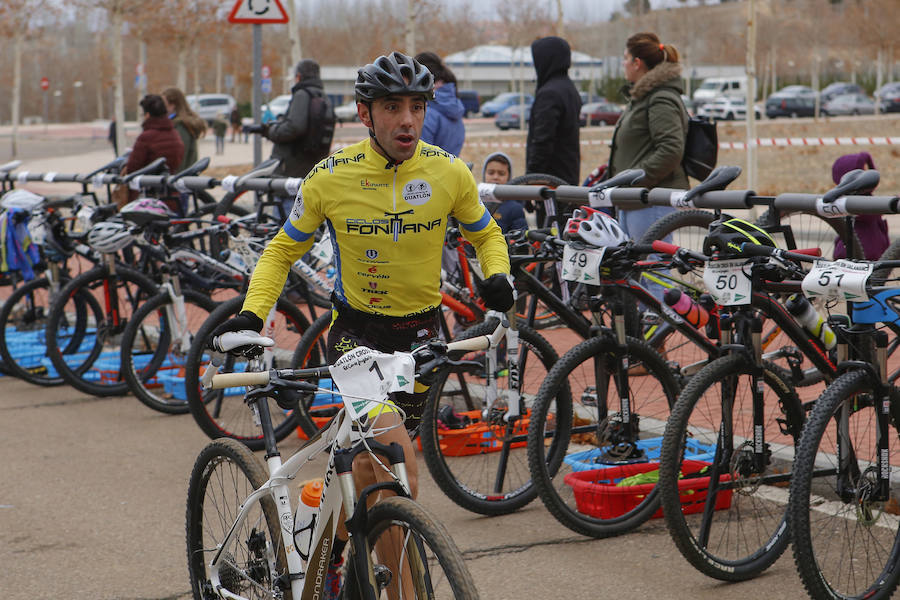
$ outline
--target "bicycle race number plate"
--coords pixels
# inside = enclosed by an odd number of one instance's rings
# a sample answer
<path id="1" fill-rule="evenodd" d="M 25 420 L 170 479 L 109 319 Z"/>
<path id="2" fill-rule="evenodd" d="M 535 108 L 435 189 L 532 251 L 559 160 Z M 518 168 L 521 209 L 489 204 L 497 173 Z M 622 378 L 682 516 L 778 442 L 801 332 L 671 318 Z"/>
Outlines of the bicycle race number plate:
<path id="1" fill-rule="evenodd" d="M 606 248 L 589 248 L 577 249 L 567 244 L 564 248 L 562 266 L 562 279 L 579 283 L 589 283 L 596 284 L 599 278 L 599 270 Z"/>
<path id="2" fill-rule="evenodd" d="M 709 261 L 705 266 L 703 279 L 708 291 L 717 304 L 725 306 L 748 305 L 751 301 L 751 279 L 745 268 L 747 264 L 746 259 L 731 259 L 733 260 Z"/>
<path id="3" fill-rule="evenodd" d="M 357 347 L 339 358 L 329 369 L 333 380 L 343 396 L 345 405 L 352 419 L 356 420 L 383 405 L 388 393 L 400 391 L 412 393 L 414 388 L 415 364 L 413 357 L 406 353 L 385 354 L 366 347 Z"/>
<path id="4" fill-rule="evenodd" d="M 874 268 L 874 263 L 860 263 L 840 259 L 836 261 L 818 260 L 804 278 L 802 284 L 803 293 L 809 298 L 823 298 L 827 300 L 854 301 L 852 302 L 865 301 L 869 299 L 865 289 L 866 283 Z"/>

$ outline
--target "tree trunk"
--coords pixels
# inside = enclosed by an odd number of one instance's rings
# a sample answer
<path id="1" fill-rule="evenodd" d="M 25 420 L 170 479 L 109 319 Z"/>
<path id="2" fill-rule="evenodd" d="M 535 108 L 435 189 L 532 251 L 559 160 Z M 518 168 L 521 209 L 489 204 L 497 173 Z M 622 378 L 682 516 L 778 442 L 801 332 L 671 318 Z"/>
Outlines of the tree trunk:
<path id="1" fill-rule="evenodd" d="M 290 55 L 291 69 L 299 62 L 302 57 L 302 51 L 300 31 L 300 25 L 298 15 L 299 10 L 295 0 L 286 0 L 285 5 L 290 20 L 288 27 L 290 42 Z M 285 79 L 288 79 L 286 70 Z"/>
<path id="2" fill-rule="evenodd" d="M 11 144 L 11 153 L 12 157 L 17 157 L 17 146 L 18 126 L 20 121 L 21 89 L 21 73 L 22 51 L 24 32 L 17 30 L 13 42 L 13 59 L 14 67 L 11 114 L 12 125 Z M 43 91 L 44 96 L 50 91 Z"/>
<path id="3" fill-rule="evenodd" d="M 178 45 L 177 58 L 177 87 L 183 91 L 187 90 L 187 50 L 182 43 Z"/>
<path id="4" fill-rule="evenodd" d="M 122 153 L 126 147 L 123 81 L 123 46 L 122 33 L 123 17 L 119 9 L 115 7 L 112 12 L 113 52 L 114 76 L 113 90 L 114 96 L 114 112 L 117 125 L 116 130 L 117 146 Z M 139 122 L 142 116 L 140 112 L 136 115 Z"/>

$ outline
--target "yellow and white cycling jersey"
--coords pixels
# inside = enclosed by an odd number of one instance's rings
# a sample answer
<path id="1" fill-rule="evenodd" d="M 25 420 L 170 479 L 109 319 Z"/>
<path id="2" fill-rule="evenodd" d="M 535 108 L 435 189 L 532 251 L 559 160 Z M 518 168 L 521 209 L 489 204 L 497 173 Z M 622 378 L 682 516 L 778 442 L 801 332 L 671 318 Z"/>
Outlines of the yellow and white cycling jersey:
<path id="1" fill-rule="evenodd" d="M 264 319 L 280 293 L 291 265 L 308 251 L 314 242 L 313 232 L 324 222 L 330 230 L 336 270 L 335 293 L 340 301 L 359 311 L 397 317 L 414 315 L 440 306 L 440 261 L 448 216 L 453 216 L 459 223 L 464 236 L 475 246 L 485 276 L 509 272 L 508 247 L 500 229 L 480 200 L 472 173 L 463 161 L 438 147 L 419 141 L 414 157 L 393 166 L 373 149 L 371 141 L 367 139 L 336 152 L 316 165 L 305 178 L 287 222 L 266 248 L 255 269 L 243 307 Z"/>

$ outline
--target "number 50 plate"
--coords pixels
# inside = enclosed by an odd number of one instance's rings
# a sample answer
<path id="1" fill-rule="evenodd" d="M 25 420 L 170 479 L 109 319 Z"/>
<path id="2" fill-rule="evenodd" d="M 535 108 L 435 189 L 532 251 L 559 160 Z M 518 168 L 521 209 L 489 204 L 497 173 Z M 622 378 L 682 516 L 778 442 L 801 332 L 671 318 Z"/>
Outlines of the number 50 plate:
<path id="1" fill-rule="evenodd" d="M 706 263 L 703 278 L 708 292 L 717 304 L 725 306 L 746 305 L 751 303 L 751 279 L 745 271 L 746 259 L 734 259 L 732 260 L 710 261 Z"/>
<path id="2" fill-rule="evenodd" d="M 596 284 L 599 278 L 599 268 L 606 248 L 591 248 L 577 249 L 567 244 L 564 248 L 562 266 L 562 279 L 579 283 L 587 283 Z"/>

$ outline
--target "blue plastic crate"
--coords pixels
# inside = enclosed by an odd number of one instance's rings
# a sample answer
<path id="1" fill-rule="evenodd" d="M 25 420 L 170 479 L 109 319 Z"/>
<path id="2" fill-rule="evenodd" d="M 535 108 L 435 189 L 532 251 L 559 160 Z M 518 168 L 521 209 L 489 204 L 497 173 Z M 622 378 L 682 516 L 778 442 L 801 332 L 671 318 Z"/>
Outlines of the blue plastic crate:
<path id="1" fill-rule="evenodd" d="M 319 392 L 315 394 L 312 406 L 322 406 L 342 403 L 342 398 L 340 394 L 334 393 Z M 329 378 L 321 378 L 318 383 L 319 387 L 329 389 L 336 390 L 331 379 Z"/>
<path id="2" fill-rule="evenodd" d="M 592 448 L 592 449 L 568 455 L 563 459 L 574 471 L 582 471 L 595 469 L 599 467 L 616 463 L 600 461 L 601 455 L 605 452 L 606 448 Z M 685 459 L 701 461 L 712 461 L 715 451 L 715 447 L 711 445 L 704 445 L 689 437 L 686 444 Z M 649 462 L 658 462 L 660 457 L 662 437 L 655 437 L 639 440 L 636 444 L 644 453 Z"/>

